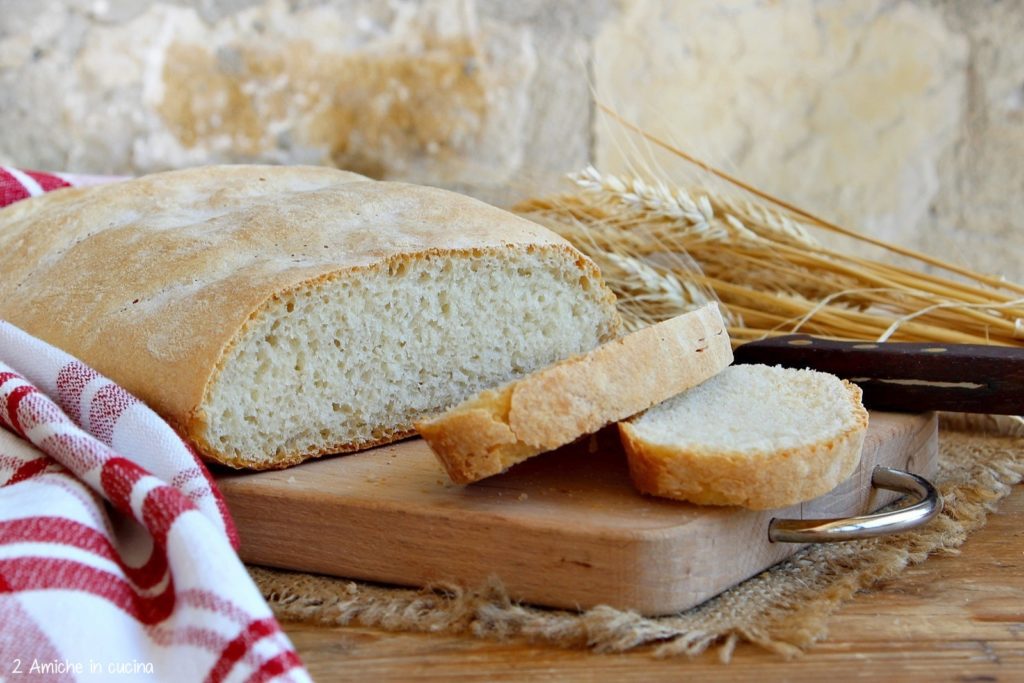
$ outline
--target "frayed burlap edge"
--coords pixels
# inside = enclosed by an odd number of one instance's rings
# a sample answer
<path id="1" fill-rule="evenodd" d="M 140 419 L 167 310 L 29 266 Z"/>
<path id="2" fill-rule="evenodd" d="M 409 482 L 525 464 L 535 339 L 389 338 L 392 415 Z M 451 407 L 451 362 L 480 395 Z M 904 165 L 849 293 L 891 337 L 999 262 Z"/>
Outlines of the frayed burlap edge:
<path id="1" fill-rule="evenodd" d="M 717 644 L 722 661 L 728 661 L 737 642 L 750 642 L 788 657 L 799 653 L 827 635 L 827 618 L 853 594 L 901 572 L 907 565 L 921 562 L 934 553 L 954 554 L 970 533 L 984 525 L 988 513 L 1024 476 L 1024 422 L 1019 418 L 942 415 L 939 470 L 936 483 L 945 501 L 943 513 L 925 528 L 897 536 L 847 543 L 810 546 L 787 560 L 695 608 L 674 616 L 651 618 L 603 606 L 580 612 L 544 609 L 512 603 L 497 581 L 472 590 L 454 586 L 439 586 L 429 590 L 392 588 L 309 574 L 250 567 L 251 574 L 279 619 L 329 625 L 359 624 L 387 630 L 464 634 L 493 639 L 517 638 L 569 648 L 587 648 L 601 652 L 623 652 L 650 643 L 656 656 L 696 655 Z"/>

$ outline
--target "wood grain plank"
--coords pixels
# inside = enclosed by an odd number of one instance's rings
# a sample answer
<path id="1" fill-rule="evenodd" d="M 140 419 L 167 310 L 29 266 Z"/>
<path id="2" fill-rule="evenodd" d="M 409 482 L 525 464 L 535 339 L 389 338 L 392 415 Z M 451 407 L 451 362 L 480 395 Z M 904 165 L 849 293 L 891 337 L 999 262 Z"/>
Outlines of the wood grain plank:
<path id="1" fill-rule="evenodd" d="M 877 463 L 930 475 L 937 455 L 935 417 L 873 413 L 859 471 L 836 490 L 812 502 L 773 512 L 707 507 L 642 496 L 630 484 L 624 455 L 614 430 L 607 430 L 593 439 L 529 461 L 507 473 L 470 486 L 450 485 L 423 440 L 413 440 L 350 456 L 309 463 L 285 471 L 223 476 L 218 480 L 242 536 L 241 555 L 246 562 L 403 585 L 424 585 L 444 581 L 476 586 L 497 575 L 515 600 L 567 608 L 606 604 L 650 614 L 672 613 L 700 602 L 794 553 L 798 546 L 769 542 L 766 529 L 772 517 L 815 517 L 860 514 L 892 500 L 893 495 L 872 495 L 869 476 Z"/>
<path id="2" fill-rule="evenodd" d="M 657 660 L 647 652 L 612 655 L 439 635 L 393 634 L 357 627 L 332 628 L 283 624 L 316 680 L 424 681 L 429 680 L 478 681 L 536 680 L 623 681 L 683 680 L 788 681 L 903 680 L 978 682 L 1024 680 L 1024 505 L 1024 487 L 1017 487 L 983 528 L 968 540 L 959 556 L 938 556 L 909 569 L 874 592 L 857 596 L 830 619 L 830 637 L 801 658 L 789 661 L 751 646 L 739 646 L 730 665 L 721 665 L 712 652 L 695 659 Z"/>

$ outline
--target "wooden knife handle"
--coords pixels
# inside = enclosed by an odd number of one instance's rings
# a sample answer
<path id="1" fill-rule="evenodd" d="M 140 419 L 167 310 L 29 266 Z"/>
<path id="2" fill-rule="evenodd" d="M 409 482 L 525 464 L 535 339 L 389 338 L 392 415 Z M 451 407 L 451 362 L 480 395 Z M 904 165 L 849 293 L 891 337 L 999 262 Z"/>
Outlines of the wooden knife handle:
<path id="1" fill-rule="evenodd" d="M 858 384 L 863 390 L 865 406 L 881 410 L 915 412 L 936 410 L 1013 415 L 1024 415 L 1024 348 L 997 346 L 934 343 L 854 342 L 826 340 L 804 335 L 789 335 L 747 343 L 735 349 L 735 363 L 759 363 L 825 371 Z"/>

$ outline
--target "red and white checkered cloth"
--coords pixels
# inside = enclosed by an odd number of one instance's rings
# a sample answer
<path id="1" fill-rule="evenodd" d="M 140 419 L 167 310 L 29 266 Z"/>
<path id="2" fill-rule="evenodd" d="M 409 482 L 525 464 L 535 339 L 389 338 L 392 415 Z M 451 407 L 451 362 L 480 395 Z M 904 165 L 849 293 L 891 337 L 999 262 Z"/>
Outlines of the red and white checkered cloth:
<path id="1" fill-rule="evenodd" d="M 130 680 L 235 681 L 308 680 L 308 674 L 235 553 L 238 541 L 230 516 L 208 472 L 192 450 L 163 420 L 131 395 L 78 360 L 0 320 L 0 426 L 0 506 L 0 681 Z M 94 183 L 103 179 L 26 172 L 0 167 L 0 205 L 63 187 Z"/>

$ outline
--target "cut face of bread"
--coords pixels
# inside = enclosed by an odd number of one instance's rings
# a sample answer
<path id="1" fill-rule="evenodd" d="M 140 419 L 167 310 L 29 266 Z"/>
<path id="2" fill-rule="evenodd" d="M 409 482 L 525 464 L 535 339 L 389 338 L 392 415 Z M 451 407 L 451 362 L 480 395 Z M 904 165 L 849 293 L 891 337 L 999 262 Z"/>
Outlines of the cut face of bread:
<path id="1" fill-rule="evenodd" d="M 512 465 L 537 454 L 557 448 L 614 421 L 625 418 L 714 375 L 731 362 L 732 353 L 728 335 L 716 303 L 641 330 L 601 346 L 588 353 L 564 360 L 498 389 L 486 391 L 437 417 L 417 422 L 416 427 L 438 457 L 453 481 L 466 484 L 501 472 Z"/>
<path id="2" fill-rule="evenodd" d="M 611 329 L 603 298 L 588 295 L 588 288 L 601 289 L 598 281 L 580 283 L 579 268 L 560 253 L 536 251 L 431 255 L 394 262 L 341 277 L 330 278 L 275 297 L 257 313 L 231 349 L 204 402 L 206 427 L 197 435 L 215 450 L 243 465 L 255 466 L 267 457 L 287 458 L 291 453 L 351 450 L 409 435 L 414 421 L 443 409 L 483 389 L 596 345 Z"/>
<path id="3" fill-rule="evenodd" d="M 497 385 L 616 337 L 620 324 L 612 296 L 593 263 L 550 230 L 467 197 L 433 188 L 371 180 L 352 173 L 317 167 L 220 166 L 175 171 L 102 186 L 53 192 L 0 209 L 0 317 L 77 356 L 142 399 L 192 441 L 206 458 L 237 467 L 283 467 L 316 455 L 360 449 L 411 434 L 415 420 L 444 409 L 485 387 Z"/>
<path id="4" fill-rule="evenodd" d="M 782 507 L 815 498 L 831 490 L 848 477 L 858 465 L 869 416 L 861 403 L 861 388 L 826 373 L 760 365 L 731 366 L 699 386 L 675 396 L 618 425 L 627 454 L 632 478 L 640 492 L 709 505 L 737 505 L 754 509 Z"/>

